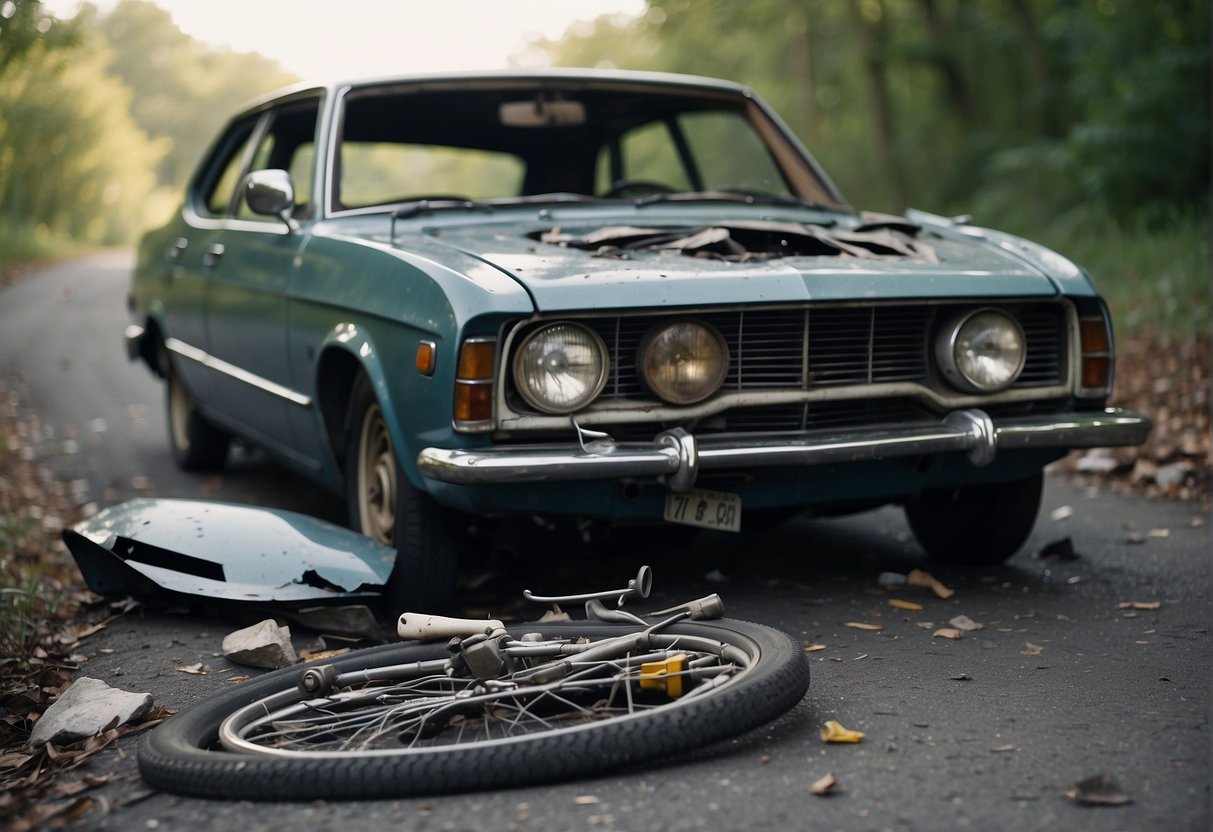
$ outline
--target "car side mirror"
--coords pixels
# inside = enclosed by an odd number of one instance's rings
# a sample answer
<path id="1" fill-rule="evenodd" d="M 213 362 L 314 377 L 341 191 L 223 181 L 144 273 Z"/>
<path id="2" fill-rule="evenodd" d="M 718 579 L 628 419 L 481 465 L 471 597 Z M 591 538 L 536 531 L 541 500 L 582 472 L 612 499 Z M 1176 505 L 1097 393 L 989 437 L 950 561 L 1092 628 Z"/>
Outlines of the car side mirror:
<path id="1" fill-rule="evenodd" d="M 295 206 L 295 191 L 290 173 L 281 169 L 264 169 L 250 172 L 245 180 L 243 191 L 245 201 L 252 212 L 259 215 L 279 217 L 293 232 L 299 227 L 292 216 Z"/>

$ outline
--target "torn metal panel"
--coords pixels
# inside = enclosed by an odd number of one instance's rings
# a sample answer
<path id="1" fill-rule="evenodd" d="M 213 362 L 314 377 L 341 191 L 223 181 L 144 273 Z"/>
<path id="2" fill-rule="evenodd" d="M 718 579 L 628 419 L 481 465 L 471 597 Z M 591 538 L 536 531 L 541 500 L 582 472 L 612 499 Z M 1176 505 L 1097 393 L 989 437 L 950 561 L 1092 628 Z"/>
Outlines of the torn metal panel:
<path id="1" fill-rule="evenodd" d="M 124 593 L 152 605 L 197 604 L 198 600 L 301 607 L 340 605 L 379 599 L 395 560 L 395 551 L 366 537 L 324 521 L 293 512 L 206 501 L 163 499 L 137 499 L 106 509 L 62 534 L 90 588 L 101 594 Z"/>
<path id="2" fill-rule="evenodd" d="M 736 261 L 746 261 L 798 256 L 813 257 L 829 256 L 865 259 L 908 259 L 918 262 L 935 264 L 940 261 L 932 245 L 916 239 L 920 229 L 908 223 L 877 220 L 854 228 L 776 221 L 734 221 L 709 226 L 657 227 L 611 226 L 579 234 L 563 232 L 559 228 L 536 235 L 542 243 L 594 251 L 597 256 L 625 258 L 643 251 L 675 251 L 694 256 Z"/>

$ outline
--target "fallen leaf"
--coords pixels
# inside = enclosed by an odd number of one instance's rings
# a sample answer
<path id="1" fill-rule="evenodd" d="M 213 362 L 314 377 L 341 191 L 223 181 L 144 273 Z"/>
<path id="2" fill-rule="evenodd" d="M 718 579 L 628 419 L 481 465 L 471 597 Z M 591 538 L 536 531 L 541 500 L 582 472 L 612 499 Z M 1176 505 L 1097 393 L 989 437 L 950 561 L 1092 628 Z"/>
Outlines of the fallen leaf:
<path id="1" fill-rule="evenodd" d="M 1025 649 L 1018 652 L 1022 655 L 1029 656 L 1039 655 L 1045 648 L 1042 646 L 1034 644 L 1029 642 L 1025 642 Z"/>
<path id="2" fill-rule="evenodd" d="M 574 798 L 575 805 L 598 805 L 603 801 L 598 796 L 592 795 L 579 795 Z"/>
<path id="3" fill-rule="evenodd" d="M 1126 601 L 1117 603 L 1118 609 L 1126 609 L 1143 610 L 1147 611 L 1160 609 L 1161 605 L 1161 601 Z"/>
<path id="4" fill-rule="evenodd" d="M 841 724 L 834 720 L 829 720 L 821 726 L 820 735 L 823 742 L 830 743 L 857 743 L 861 741 L 864 736 L 863 732 L 855 731 L 844 728 Z"/>
<path id="5" fill-rule="evenodd" d="M 179 665 L 174 669 L 180 672 L 195 675 L 206 675 L 208 669 L 201 662 L 190 665 Z"/>
<path id="6" fill-rule="evenodd" d="M 922 605 L 917 603 L 898 599 L 889 599 L 888 604 L 895 608 L 908 611 L 920 611 L 924 609 Z"/>
<path id="7" fill-rule="evenodd" d="M 828 795 L 834 790 L 837 785 L 837 779 L 833 772 L 830 772 L 812 783 L 809 790 L 811 794 L 822 796 Z"/>
<path id="8" fill-rule="evenodd" d="M 1012 744 L 1008 744 L 1006 745 L 999 746 L 990 749 L 992 753 L 1002 753 L 1013 752 L 1018 750 L 1016 746 Z"/>
<path id="9" fill-rule="evenodd" d="M 1152 538 L 1168 538 L 1170 535 L 1170 529 L 1166 528 L 1151 528 L 1147 535 Z"/>
<path id="10" fill-rule="evenodd" d="M 1119 806 L 1131 803 L 1132 799 L 1123 792 L 1118 782 L 1110 774 L 1102 773 L 1079 781 L 1070 789 L 1065 792 L 1065 796 L 1082 805 L 1093 806 Z"/>
<path id="11" fill-rule="evenodd" d="M 954 627 L 965 632 L 970 632 L 984 629 L 984 625 L 976 622 L 964 614 L 951 618 L 948 623 Z"/>
<path id="12" fill-rule="evenodd" d="M 804 652 L 809 653 L 816 652 L 827 649 L 827 644 L 812 643 L 804 645 Z"/>
<path id="13" fill-rule="evenodd" d="M 932 638 L 939 637 L 955 640 L 963 638 L 963 634 L 959 629 L 951 628 L 940 628 L 932 634 Z"/>
<path id="14" fill-rule="evenodd" d="M 1073 515 L 1073 510 L 1071 506 L 1063 505 L 1053 510 L 1050 514 L 1051 519 L 1055 521 L 1065 520 Z"/>
<path id="15" fill-rule="evenodd" d="M 940 598 L 947 599 L 954 595 L 954 590 L 946 586 L 939 581 L 932 575 L 924 570 L 914 569 L 907 576 L 907 584 L 913 586 L 931 589 Z"/>
<path id="16" fill-rule="evenodd" d="M 927 621 L 923 621 L 921 622 L 917 622 L 917 626 L 924 629 L 933 630 L 935 627 L 935 623 Z"/>
<path id="17" fill-rule="evenodd" d="M 878 631 L 884 629 L 885 625 L 865 622 L 846 622 L 845 626 L 850 628 L 868 631 Z"/>

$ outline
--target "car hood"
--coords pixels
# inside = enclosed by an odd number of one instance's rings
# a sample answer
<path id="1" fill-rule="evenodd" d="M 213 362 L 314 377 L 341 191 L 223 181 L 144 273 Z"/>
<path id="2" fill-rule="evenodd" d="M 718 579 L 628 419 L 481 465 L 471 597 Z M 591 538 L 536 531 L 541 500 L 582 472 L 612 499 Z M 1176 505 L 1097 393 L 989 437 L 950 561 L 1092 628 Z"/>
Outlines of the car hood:
<path id="1" fill-rule="evenodd" d="M 1004 234 L 997 239 L 977 229 L 896 218 L 873 222 L 828 220 L 808 223 L 800 219 L 715 215 L 578 217 L 573 211 L 562 217 L 552 212 L 547 223 L 510 224 L 494 221 L 445 224 L 427 229 L 432 241 L 488 263 L 518 281 L 529 292 L 538 311 L 593 308 L 625 308 L 723 304 L 898 299 L 1047 297 L 1075 288 L 1064 283 L 1085 284 L 1085 275 L 1058 256 L 1056 264 Z"/>

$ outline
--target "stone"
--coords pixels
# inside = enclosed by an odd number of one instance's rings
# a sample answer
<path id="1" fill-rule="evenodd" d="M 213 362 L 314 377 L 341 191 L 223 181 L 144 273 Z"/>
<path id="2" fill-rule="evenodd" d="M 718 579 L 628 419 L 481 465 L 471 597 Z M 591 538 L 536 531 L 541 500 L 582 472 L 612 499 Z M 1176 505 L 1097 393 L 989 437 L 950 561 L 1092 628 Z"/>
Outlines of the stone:
<path id="1" fill-rule="evenodd" d="M 101 680 L 85 676 L 77 679 L 43 714 L 35 724 L 28 743 L 32 748 L 48 743 L 63 745 L 78 741 L 95 735 L 113 723 L 115 727 L 142 721 L 151 709 L 153 700 L 149 693 L 132 693 L 111 687 Z"/>
<path id="2" fill-rule="evenodd" d="M 292 644 L 288 626 L 279 626 L 273 619 L 267 619 L 256 624 L 230 633 L 223 639 L 222 650 L 225 657 L 234 663 L 262 669 L 275 669 L 293 664 L 297 661 L 297 656 Z"/>

